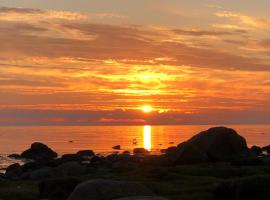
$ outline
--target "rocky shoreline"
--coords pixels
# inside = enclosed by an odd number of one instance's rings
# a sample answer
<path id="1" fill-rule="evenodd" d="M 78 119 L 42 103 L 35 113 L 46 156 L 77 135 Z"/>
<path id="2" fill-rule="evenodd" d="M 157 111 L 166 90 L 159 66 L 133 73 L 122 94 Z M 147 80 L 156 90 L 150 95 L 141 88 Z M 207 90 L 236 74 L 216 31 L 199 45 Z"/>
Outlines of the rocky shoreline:
<path id="1" fill-rule="evenodd" d="M 167 149 L 162 150 L 162 154 L 158 155 L 152 155 L 145 149 L 141 148 L 137 148 L 132 152 L 115 153 L 107 156 L 96 155 L 94 151 L 90 150 L 85 150 L 77 152 L 73 154 L 65 154 L 60 156 L 53 150 L 46 145 L 41 143 L 33 143 L 30 148 L 19 154 L 10 155 L 9 157 L 20 160 L 25 158 L 28 162 L 24 164 L 13 164 L 6 168 L 5 174 L 1 174 L 1 184 L 23 184 L 31 184 L 36 193 L 29 197 L 17 197 L 17 199 L 79 200 L 140 199 L 185 199 L 182 193 L 178 191 L 174 184 L 185 187 L 191 182 L 195 182 L 203 177 L 207 177 L 207 181 L 211 186 L 211 191 L 204 191 L 207 193 L 196 199 L 248 199 L 251 197 L 256 197 L 256 199 L 267 199 L 270 195 L 270 146 L 262 147 L 255 146 L 248 148 L 245 138 L 242 137 L 232 129 L 224 127 L 215 127 L 197 134 L 185 142 Z M 215 171 L 227 174 L 228 180 L 218 180 L 219 175 L 210 175 Z M 161 182 L 164 187 L 168 187 L 166 192 L 162 192 L 154 187 L 160 187 Z M 7 200 L 12 198 L 2 198 L 6 195 L 0 190 L 0 199 Z M 185 176 L 190 176 L 190 180 L 185 183 Z M 119 144 L 113 149 L 120 149 Z M 249 186 L 253 190 L 248 190 Z M 205 173 L 207 170 L 209 174 Z"/>

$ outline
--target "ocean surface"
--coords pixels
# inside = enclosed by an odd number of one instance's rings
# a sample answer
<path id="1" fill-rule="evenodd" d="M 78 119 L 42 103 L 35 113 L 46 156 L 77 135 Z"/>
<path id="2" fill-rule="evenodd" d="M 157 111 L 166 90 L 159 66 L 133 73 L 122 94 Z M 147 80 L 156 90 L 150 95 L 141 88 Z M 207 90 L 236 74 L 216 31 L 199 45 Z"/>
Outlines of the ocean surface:
<path id="1" fill-rule="evenodd" d="M 60 154 L 77 152 L 78 150 L 91 149 L 100 154 L 108 154 L 116 151 L 111 148 L 116 145 L 121 145 L 121 149 L 131 151 L 135 148 L 139 147 L 143 147 L 155 153 L 159 153 L 160 149 L 164 149 L 170 146 L 176 145 L 190 138 L 195 134 L 214 126 L 215 125 L 183 125 L 179 126 L 17 126 L 13 127 L 5 126 L 0 127 L 0 152 L 1 156 L 0 163 L 0 167 L 3 167 L 10 163 L 14 162 L 14 160 L 9 160 L 6 156 L 13 153 L 20 153 L 30 147 L 31 143 L 36 142 L 43 142 Z M 234 128 L 239 134 L 246 138 L 248 146 L 256 145 L 261 146 L 270 145 L 270 125 L 225 125 L 228 127 Z"/>

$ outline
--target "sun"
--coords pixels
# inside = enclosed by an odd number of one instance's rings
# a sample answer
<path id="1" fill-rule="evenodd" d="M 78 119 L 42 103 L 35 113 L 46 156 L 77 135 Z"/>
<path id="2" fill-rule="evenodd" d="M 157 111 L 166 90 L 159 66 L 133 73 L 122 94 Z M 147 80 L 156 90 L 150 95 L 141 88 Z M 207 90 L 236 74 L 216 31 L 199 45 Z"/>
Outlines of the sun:
<path id="1" fill-rule="evenodd" d="M 141 110 L 146 113 L 149 113 L 153 111 L 153 108 L 152 107 L 148 105 L 145 105 L 141 107 Z"/>

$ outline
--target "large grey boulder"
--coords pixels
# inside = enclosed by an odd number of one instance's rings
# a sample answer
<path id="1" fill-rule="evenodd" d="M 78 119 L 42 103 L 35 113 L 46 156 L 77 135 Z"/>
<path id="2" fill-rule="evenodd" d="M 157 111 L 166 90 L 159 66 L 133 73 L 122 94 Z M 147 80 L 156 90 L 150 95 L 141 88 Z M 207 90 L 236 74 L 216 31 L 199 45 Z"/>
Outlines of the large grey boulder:
<path id="1" fill-rule="evenodd" d="M 46 145 L 42 143 L 36 142 L 37 143 L 33 143 L 30 148 L 24 151 L 21 155 L 22 158 L 31 159 L 37 161 L 51 160 L 57 157 L 57 153 L 50 148 Z"/>
<path id="2" fill-rule="evenodd" d="M 187 141 L 183 143 L 178 145 L 173 154 L 170 155 L 175 164 L 189 164 L 205 162 L 223 162 L 230 161 L 244 157 L 249 156 L 249 150 L 247 146 L 246 140 L 241 136 L 234 130 L 229 128 L 223 127 L 214 127 L 200 133 L 196 135 Z"/>
<path id="3" fill-rule="evenodd" d="M 98 179 L 94 180 L 90 180 L 82 183 L 78 185 L 67 200 L 110 200 L 119 198 L 123 197 L 136 196 L 153 196 L 153 193 L 147 188 L 139 183 L 135 182 L 123 181 L 109 180 Z"/>

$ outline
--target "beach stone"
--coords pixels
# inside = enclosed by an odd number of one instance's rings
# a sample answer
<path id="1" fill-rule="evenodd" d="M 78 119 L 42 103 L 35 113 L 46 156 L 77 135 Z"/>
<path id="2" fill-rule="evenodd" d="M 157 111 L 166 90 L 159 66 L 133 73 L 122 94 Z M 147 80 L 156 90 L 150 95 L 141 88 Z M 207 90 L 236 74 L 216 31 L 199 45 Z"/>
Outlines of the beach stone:
<path id="1" fill-rule="evenodd" d="M 121 148 L 121 146 L 120 145 L 116 145 L 116 146 L 111 147 L 116 150 L 120 150 Z"/>
<path id="2" fill-rule="evenodd" d="M 9 179 L 19 179 L 22 174 L 23 174 L 22 167 L 21 168 L 20 164 L 16 163 L 14 164 L 13 164 L 7 167 L 5 174 L 5 177 Z"/>
<path id="3" fill-rule="evenodd" d="M 80 150 L 82 151 L 78 151 L 77 154 L 78 155 L 84 157 L 91 157 L 95 156 L 95 155 L 94 151 L 90 150 Z"/>
<path id="4" fill-rule="evenodd" d="M 21 159 L 21 155 L 17 154 L 12 154 L 7 156 L 10 158 L 15 159 Z"/>
<path id="5" fill-rule="evenodd" d="M 168 200 L 167 198 L 156 196 L 135 196 L 133 197 L 127 197 L 115 199 L 116 200 Z"/>
<path id="6" fill-rule="evenodd" d="M 56 200 L 66 200 L 75 188 L 81 181 L 79 179 L 73 178 L 62 178 L 60 179 L 53 179 L 41 181 L 39 184 L 39 188 L 40 196 L 41 199 Z"/>
<path id="7" fill-rule="evenodd" d="M 59 177 L 72 176 L 77 176 L 82 175 L 86 173 L 86 166 L 82 165 L 77 162 L 68 162 L 60 165 L 55 168 L 54 169 L 55 177 Z"/>
<path id="8" fill-rule="evenodd" d="M 266 153 L 270 154 L 270 145 L 267 146 L 263 147 L 262 146 L 262 150 L 268 152 Z"/>
<path id="9" fill-rule="evenodd" d="M 21 154 L 21 157 L 24 158 L 35 160 L 37 161 L 42 160 L 49 160 L 53 159 L 57 157 L 57 153 L 50 148 L 46 145 L 42 143 L 36 142 L 37 143 L 33 143 L 30 148 L 25 151 Z"/>
<path id="10" fill-rule="evenodd" d="M 262 151 L 263 152 L 261 147 L 257 146 L 253 146 L 250 148 L 251 154 L 252 152 L 255 156 L 259 156 L 262 155 Z"/>
<path id="11" fill-rule="evenodd" d="M 254 200 L 252 199 L 261 200 L 268 200 L 270 195 L 270 176 L 268 175 L 263 175 L 259 176 L 253 176 L 225 181 L 221 183 L 214 189 L 213 193 L 215 198 L 213 199 L 218 200 Z"/>
<path id="12" fill-rule="evenodd" d="M 229 128 L 223 127 L 214 127 L 200 133 L 196 135 L 187 141 L 178 145 L 176 151 L 171 155 L 169 155 L 172 159 L 175 164 L 189 164 L 205 162 L 225 162 L 249 156 L 249 150 L 247 146 L 246 140 L 241 136 L 234 130 Z"/>
<path id="13" fill-rule="evenodd" d="M 54 172 L 52 167 L 44 167 L 39 169 L 26 173 L 25 176 L 26 179 L 27 177 L 31 180 L 38 180 L 47 179 L 53 177 L 54 177 Z"/>
<path id="14" fill-rule="evenodd" d="M 77 154 L 64 154 L 64 156 L 63 154 L 61 158 L 60 158 L 62 162 L 66 162 L 77 161 L 82 161 L 83 160 L 82 156 L 81 156 Z"/>
<path id="15" fill-rule="evenodd" d="M 149 152 L 147 149 L 143 148 L 135 148 L 133 151 L 134 154 L 148 154 Z"/>
<path id="16" fill-rule="evenodd" d="M 110 200 L 119 198 L 123 197 L 134 196 L 153 196 L 153 193 L 147 188 L 139 183 L 135 182 L 123 181 L 109 180 L 97 179 L 95 180 L 90 180 L 82 183 L 78 185 L 67 200 L 90 200 L 88 199 L 95 200 Z"/>

